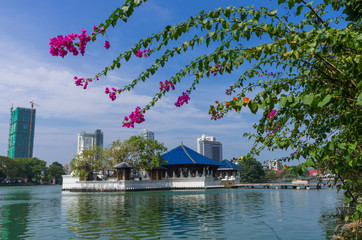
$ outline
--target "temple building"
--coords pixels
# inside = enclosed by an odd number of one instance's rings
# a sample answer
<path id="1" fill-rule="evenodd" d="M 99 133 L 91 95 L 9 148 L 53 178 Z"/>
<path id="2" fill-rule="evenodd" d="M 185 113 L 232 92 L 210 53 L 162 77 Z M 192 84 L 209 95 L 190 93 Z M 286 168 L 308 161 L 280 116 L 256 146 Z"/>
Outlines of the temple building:
<path id="1" fill-rule="evenodd" d="M 220 162 L 221 166 L 220 165 L 217 171 L 217 176 L 223 178 L 221 179 L 232 177 L 236 178 L 234 177 L 238 176 L 238 171 L 244 170 L 243 169 L 243 168 L 235 164 L 228 160 L 222 160 L 224 161 Z"/>
<path id="2" fill-rule="evenodd" d="M 153 190 L 192 189 L 206 189 L 230 186 L 239 181 L 238 172 L 242 168 L 228 161 L 218 162 L 202 155 L 182 144 L 181 145 L 169 151 L 162 155 L 164 164 L 149 171 L 145 171 L 145 174 L 139 172 L 137 176 L 132 177 L 132 172 L 134 168 L 132 164 L 123 162 L 116 165 L 112 171 L 116 174 L 108 174 L 98 175 L 90 180 L 82 180 L 78 177 L 70 175 L 63 175 L 63 185 L 62 189 L 68 191 L 122 191 Z M 222 184 L 222 181 L 227 181 L 226 184 Z"/>
<path id="3" fill-rule="evenodd" d="M 185 146 L 181 144 L 181 145 L 166 153 L 162 155 L 167 164 L 163 165 L 167 168 L 168 177 L 192 177 L 204 175 L 210 175 L 214 177 L 217 169 L 221 164 L 217 162 L 212 159 L 208 158 Z"/>

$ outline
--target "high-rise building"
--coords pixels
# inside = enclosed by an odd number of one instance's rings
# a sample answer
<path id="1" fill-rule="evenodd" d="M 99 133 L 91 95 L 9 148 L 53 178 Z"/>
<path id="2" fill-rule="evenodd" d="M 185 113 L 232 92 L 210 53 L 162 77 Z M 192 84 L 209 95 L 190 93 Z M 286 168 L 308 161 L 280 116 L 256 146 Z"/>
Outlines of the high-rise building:
<path id="1" fill-rule="evenodd" d="M 144 130 L 139 131 L 139 136 L 143 137 L 145 139 L 150 140 L 154 140 L 154 132 L 152 131 L 146 130 L 148 129 L 142 129 Z"/>
<path id="2" fill-rule="evenodd" d="M 11 109 L 11 115 L 9 135 L 8 152 L 8 158 L 33 158 L 33 147 L 34 139 L 35 121 L 36 109 L 32 108 L 24 108 L 18 107 L 14 110 Z"/>
<path id="3" fill-rule="evenodd" d="M 200 137 L 202 138 L 197 138 L 197 151 L 198 153 L 203 155 L 216 161 L 220 162 L 223 160 L 222 153 L 222 145 L 221 143 L 216 141 L 216 138 L 211 136 L 207 136 L 204 134 Z"/>
<path id="4" fill-rule="evenodd" d="M 282 169 L 282 162 L 281 164 L 280 160 L 269 160 L 266 162 L 268 165 L 268 169 L 274 170 L 277 171 Z"/>
<path id="5" fill-rule="evenodd" d="M 103 149 L 103 134 L 101 130 L 97 129 L 94 133 L 80 132 L 78 135 L 78 141 L 77 154 L 79 154 L 83 152 L 81 151 L 88 150 L 89 150 L 96 146 L 96 147 L 100 147 L 98 148 Z"/>

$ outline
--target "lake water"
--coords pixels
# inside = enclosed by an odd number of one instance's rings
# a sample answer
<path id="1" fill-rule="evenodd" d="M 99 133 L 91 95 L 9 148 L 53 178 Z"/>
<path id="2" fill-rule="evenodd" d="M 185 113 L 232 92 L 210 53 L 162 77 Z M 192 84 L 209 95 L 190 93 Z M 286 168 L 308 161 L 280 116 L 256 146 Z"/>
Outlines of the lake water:
<path id="1" fill-rule="evenodd" d="M 0 187 L 0 238 L 5 239 L 259 239 L 275 239 L 279 240 L 300 239 L 329 239 L 335 227 L 334 219 L 325 216 L 335 212 L 335 208 L 343 202 L 343 194 L 333 189 L 309 190 L 275 189 L 227 189 L 184 191 L 164 191 L 101 193 L 79 193 L 61 192 L 61 186 L 40 186 L 20 187 Z"/>

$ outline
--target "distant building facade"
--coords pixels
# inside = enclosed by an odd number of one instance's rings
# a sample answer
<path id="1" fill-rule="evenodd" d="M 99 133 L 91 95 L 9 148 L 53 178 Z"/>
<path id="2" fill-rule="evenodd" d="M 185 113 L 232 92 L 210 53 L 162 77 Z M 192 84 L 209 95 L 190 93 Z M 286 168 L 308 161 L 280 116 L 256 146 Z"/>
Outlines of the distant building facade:
<path id="1" fill-rule="evenodd" d="M 143 137 L 145 139 L 150 140 L 154 140 L 154 132 L 152 131 L 146 130 L 148 129 L 142 129 L 144 130 L 139 131 L 139 136 Z"/>
<path id="2" fill-rule="evenodd" d="M 220 142 L 216 141 L 216 138 L 212 136 L 207 136 L 204 134 L 200 137 L 202 138 L 197 138 L 197 152 L 202 155 L 212 159 L 218 162 L 220 162 L 223 160 L 222 151 L 222 145 Z"/>
<path id="3" fill-rule="evenodd" d="M 70 174 L 69 173 L 69 165 L 67 164 L 63 164 L 63 169 L 66 175 Z"/>
<path id="4" fill-rule="evenodd" d="M 79 154 L 83 152 L 85 150 L 89 150 L 96 146 L 96 147 L 100 147 L 98 148 L 103 149 L 103 133 L 101 130 L 97 129 L 94 133 L 80 132 L 78 135 L 78 141 L 77 154 Z"/>
<path id="5" fill-rule="evenodd" d="M 36 109 L 30 108 L 32 109 L 19 107 L 14 110 L 11 109 L 11 115 L 9 135 L 8 152 L 8 158 L 32 158 L 33 156 L 34 135 L 35 125 L 35 121 Z"/>
<path id="6" fill-rule="evenodd" d="M 282 164 L 280 160 L 270 160 L 266 162 L 268 166 L 268 169 L 274 170 L 276 171 L 281 170 L 282 166 Z"/>

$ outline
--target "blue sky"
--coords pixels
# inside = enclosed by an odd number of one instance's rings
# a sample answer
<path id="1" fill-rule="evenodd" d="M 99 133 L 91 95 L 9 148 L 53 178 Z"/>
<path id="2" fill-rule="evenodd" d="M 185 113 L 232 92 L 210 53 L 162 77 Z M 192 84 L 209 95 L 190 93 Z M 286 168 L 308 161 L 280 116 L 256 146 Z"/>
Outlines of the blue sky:
<path id="1" fill-rule="evenodd" d="M 207 113 L 210 105 L 216 100 L 222 101 L 232 98 L 225 95 L 225 91 L 247 67 L 240 67 L 234 74 L 214 77 L 202 80 L 197 92 L 193 92 L 190 103 L 177 109 L 173 104 L 193 79 L 188 77 L 145 115 L 146 121 L 142 124 L 130 129 L 120 127 L 123 118 L 137 107 L 146 105 L 159 87 L 159 82 L 168 79 L 192 59 L 208 50 L 204 48 L 196 49 L 182 56 L 177 56 L 161 71 L 134 90 L 118 97 L 113 103 L 104 92 L 105 87 L 121 87 L 130 82 L 145 68 L 153 63 L 155 57 L 140 59 L 132 56 L 130 63 L 122 62 L 122 67 L 93 84 L 86 90 L 75 86 L 73 77 L 91 77 L 111 63 L 118 54 L 132 47 L 139 39 L 161 31 L 167 25 L 172 25 L 185 20 L 203 9 L 208 10 L 222 6 L 228 6 L 234 3 L 247 6 L 258 3 L 271 7 L 271 1 L 232 1 L 200 0 L 196 1 L 184 0 L 151 0 L 137 9 L 127 24 L 119 22 L 115 28 L 110 28 L 107 32 L 107 36 L 101 36 L 96 42 L 88 44 L 85 56 L 67 56 L 63 59 L 49 55 L 49 39 L 58 35 L 66 35 L 74 32 L 79 34 L 84 27 L 90 34 L 93 24 L 97 25 L 105 20 L 116 7 L 120 7 L 124 1 L 107 1 L 95 0 L 59 1 L 39 0 L 33 1 L 23 0 L 5 1 L 0 2 L 0 88 L 0 155 L 6 156 L 7 152 L 9 125 L 9 103 L 17 107 L 30 107 L 30 99 L 38 104 L 35 131 L 34 156 L 50 163 L 57 161 L 61 163 L 69 163 L 76 154 L 77 142 L 77 134 L 82 131 L 93 132 L 100 128 L 104 133 L 104 146 L 108 147 L 113 141 L 120 138 L 124 140 L 144 129 L 148 129 L 155 132 L 155 138 L 163 143 L 171 150 L 182 142 L 189 147 L 196 150 L 196 139 L 203 134 L 214 137 L 223 144 L 223 156 L 227 159 L 245 155 L 252 145 L 251 141 L 242 137 L 243 132 L 253 131 L 252 126 L 260 115 L 260 111 L 256 116 L 244 109 L 240 114 L 231 113 L 223 119 L 213 122 Z M 265 152 L 257 158 L 261 162 L 281 156 L 281 153 Z M 108 51 L 103 46 L 104 40 L 109 40 L 111 47 Z M 253 40 L 250 44 L 258 43 Z"/>

